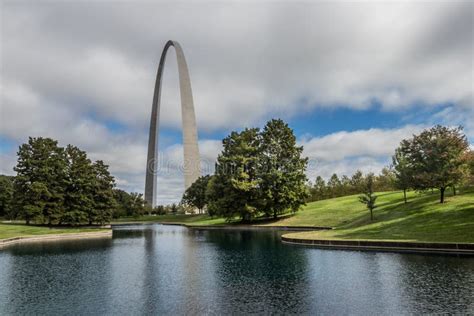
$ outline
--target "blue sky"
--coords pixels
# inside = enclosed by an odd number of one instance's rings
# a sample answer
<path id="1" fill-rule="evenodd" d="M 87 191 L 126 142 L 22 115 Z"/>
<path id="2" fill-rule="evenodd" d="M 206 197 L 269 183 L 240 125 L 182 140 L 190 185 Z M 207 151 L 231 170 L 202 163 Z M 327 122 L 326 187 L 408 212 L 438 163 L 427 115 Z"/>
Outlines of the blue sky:
<path id="1" fill-rule="evenodd" d="M 179 41 L 184 50 L 190 71 L 204 172 L 210 172 L 220 148 L 220 141 L 231 131 L 255 126 L 262 127 L 270 118 L 282 118 L 293 128 L 299 142 L 312 162 L 307 173 L 311 180 L 317 175 L 328 177 L 333 173 L 350 175 L 357 170 L 377 172 L 390 162 L 390 157 L 400 140 L 435 124 L 463 125 L 470 142 L 474 143 L 473 60 L 473 2 L 382 1 L 364 2 L 288 2 L 256 1 L 244 3 L 234 2 L 181 2 L 176 4 L 156 2 L 111 2 L 98 0 L 86 3 L 72 2 L 2 1 L 0 126 L 0 173 L 13 174 L 16 149 L 31 136 L 47 136 L 58 140 L 63 145 L 71 143 L 87 151 L 91 159 L 103 159 L 116 177 L 118 187 L 131 191 L 143 192 L 149 117 L 157 64 L 162 47 L 170 39 Z M 158 175 L 158 198 L 161 203 L 179 201 L 184 189 L 183 175 L 178 171 L 182 160 L 180 103 L 175 52 L 169 50 L 163 84 L 160 139 L 160 151 L 166 166 Z"/>

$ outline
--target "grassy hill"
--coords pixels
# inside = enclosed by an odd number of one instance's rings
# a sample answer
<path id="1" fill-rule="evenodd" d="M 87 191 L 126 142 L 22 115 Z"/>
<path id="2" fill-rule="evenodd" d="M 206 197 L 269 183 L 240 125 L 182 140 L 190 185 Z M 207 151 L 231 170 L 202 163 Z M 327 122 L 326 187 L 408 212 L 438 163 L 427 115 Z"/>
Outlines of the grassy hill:
<path id="1" fill-rule="evenodd" d="M 369 213 L 362 203 L 358 203 L 357 195 L 311 203 L 297 216 L 280 221 L 279 224 L 286 225 L 296 225 L 305 222 L 333 226 L 334 230 L 328 231 L 305 232 L 290 234 L 294 237 L 313 239 L 364 239 L 445 242 L 474 242 L 474 190 L 470 189 L 456 196 L 448 196 L 446 203 L 440 205 L 438 195 L 428 193 L 420 194 L 409 192 L 409 200 L 406 205 L 403 201 L 403 196 L 401 192 L 390 192 L 378 193 L 377 207 L 374 214 L 374 221 L 370 221 Z"/>
<path id="2" fill-rule="evenodd" d="M 438 194 L 409 192 L 407 205 L 403 200 L 403 194 L 399 192 L 384 192 L 378 193 L 377 207 L 374 213 L 374 221 L 370 221 L 369 211 L 358 200 L 358 195 L 348 196 L 309 203 L 303 209 L 292 216 L 283 217 L 275 221 L 256 221 L 253 225 L 264 226 L 329 226 L 335 228 L 330 231 L 321 231 L 294 233 L 301 238 L 361 239 L 426 241 L 441 242 L 474 242 L 474 188 L 461 192 L 456 196 L 447 195 L 446 203 L 440 205 Z M 149 216 L 140 218 L 139 221 L 177 222 L 189 225 L 222 225 L 227 223 L 221 218 L 211 218 L 205 215 L 167 215 L 165 216 Z M 121 219 L 123 223 L 134 219 Z"/>

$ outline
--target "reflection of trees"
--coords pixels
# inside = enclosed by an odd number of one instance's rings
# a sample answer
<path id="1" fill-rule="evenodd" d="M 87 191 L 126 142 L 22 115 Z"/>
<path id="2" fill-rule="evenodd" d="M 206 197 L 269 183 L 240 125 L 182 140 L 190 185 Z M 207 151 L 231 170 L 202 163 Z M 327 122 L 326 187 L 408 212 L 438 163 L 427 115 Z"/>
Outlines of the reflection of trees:
<path id="1" fill-rule="evenodd" d="M 411 313 L 446 313 L 465 314 L 474 311 L 474 259 L 470 258 L 462 258 L 445 256 L 423 255 L 402 255 L 401 259 L 403 267 L 399 276 L 401 280 L 402 288 L 402 294 L 407 304 L 409 304 Z"/>
<path id="2" fill-rule="evenodd" d="M 112 242 L 110 239 L 101 239 L 93 240 L 82 240 L 38 243 L 14 246 L 7 250 L 11 256 L 9 270 L 0 269 L 0 273 L 8 275 L 5 283 L 0 285 L 9 289 L 6 300 L 7 304 L 3 308 L 6 314 L 104 314 L 109 310 L 107 306 L 110 288 L 111 272 L 109 268 L 109 248 Z"/>
<path id="3" fill-rule="evenodd" d="M 280 233 L 273 231 L 208 231 L 207 236 L 209 241 L 217 245 L 218 254 L 215 261 L 219 289 L 217 301 L 221 303 L 219 313 L 290 313 L 301 313 L 309 311 L 308 292 L 307 261 L 305 249 L 284 245 L 280 242 Z"/>

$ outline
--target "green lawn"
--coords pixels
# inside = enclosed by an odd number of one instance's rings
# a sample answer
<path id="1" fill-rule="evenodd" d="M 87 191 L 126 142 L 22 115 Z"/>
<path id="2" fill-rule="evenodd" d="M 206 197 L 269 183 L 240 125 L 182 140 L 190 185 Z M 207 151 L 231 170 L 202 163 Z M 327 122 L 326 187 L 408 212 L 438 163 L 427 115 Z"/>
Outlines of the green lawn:
<path id="1" fill-rule="evenodd" d="M 211 217 L 207 215 L 186 215 L 178 214 L 176 215 L 166 215 L 152 216 L 130 217 L 124 217 L 112 220 L 112 224 L 129 223 L 153 222 L 166 223 L 176 223 L 192 225 L 201 225 L 199 226 L 208 225 L 218 225 L 227 224 L 223 218 Z"/>
<path id="2" fill-rule="evenodd" d="M 65 234 L 69 233 L 92 232 L 104 231 L 107 229 L 83 228 L 52 228 L 37 226 L 30 226 L 22 224 L 10 224 L 0 223 L 0 239 L 4 239 L 8 238 L 17 237 L 32 236 L 48 234 Z"/>
<path id="3" fill-rule="evenodd" d="M 409 192 L 409 200 L 407 204 L 403 204 L 403 197 L 401 192 L 393 192 L 379 193 L 377 203 L 378 207 L 374 213 L 374 222 L 370 221 L 369 213 L 357 199 L 357 195 L 311 203 L 297 216 L 280 222 L 284 225 L 307 222 L 316 223 L 323 225 L 332 225 L 335 229 L 328 231 L 321 231 L 305 232 L 288 234 L 287 237 L 311 239 L 344 239 L 399 240 L 441 242 L 474 242 L 474 190 L 471 189 L 456 196 L 448 196 L 445 204 L 440 204 L 438 194 L 421 194 Z"/>
<path id="4" fill-rule="evenodd" d="M 370 221 L 369 211 L 358 200 L 358 195 L 348 196 L 309 203 L 293 216 L 287 216 L 278 220 L 256 221 L 253 225 L 264 226 L 329 226 L 335 228 L 330 231 L 321 231 L 293 233 L 291 237 L 310 238 L 356 239 L 400 240 L 443 242 L 474 242 L 474 187 L 466 191 L 462 191 L 456 196 L 452 196 L 451 192 L 447 192 L 446 203 L 439 204 L 439 194 L 408 192 L 408 204 L 403 203 L 403 192 L 379 192 L 377 202 L 378 207 L 374 212 L 374 222 Z M 222 225 L 227 223 L 222 218 L 211 218 L 206 215 L 166 215 L 164 216 L 146 216 L 138 219 L 128 218 L 121 219 L 117 222 L 139 222 L 144 221 L 181 223 L 188 225 Z"/>

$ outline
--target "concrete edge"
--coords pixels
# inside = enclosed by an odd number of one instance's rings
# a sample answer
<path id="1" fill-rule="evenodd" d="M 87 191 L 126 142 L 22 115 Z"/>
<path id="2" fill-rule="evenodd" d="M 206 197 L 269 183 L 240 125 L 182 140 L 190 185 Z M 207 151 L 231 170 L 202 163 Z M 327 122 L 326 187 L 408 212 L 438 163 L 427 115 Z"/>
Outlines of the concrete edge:
<path id="1" fill-rule="evenodd" d="M 391 252 L 416 253 L 447 254 L 474 256 L 474 243 L 448 243 L 426 242 L 385 241 L 353 240 L 342 240 L 310 239 L 289 238 L 282 235 L 281 239 L 283 243 L 308 246 L 324 249 L 345 250 L 368 251 Z"/>
<path id="2" fill-rule="evenodd" d="M 22 236 L 3 239 L 0 239 L 0 250 L 1 250 L 11 245 L 22 243 L 42 242 L 47 241 L 69 240 L 89 238 L 111 238 L 113 233 L 112 228 L 111 230 L 96 232 L 84 232 L 74 233 L 52 234 L 38 235 L 26 236 Z"/>

